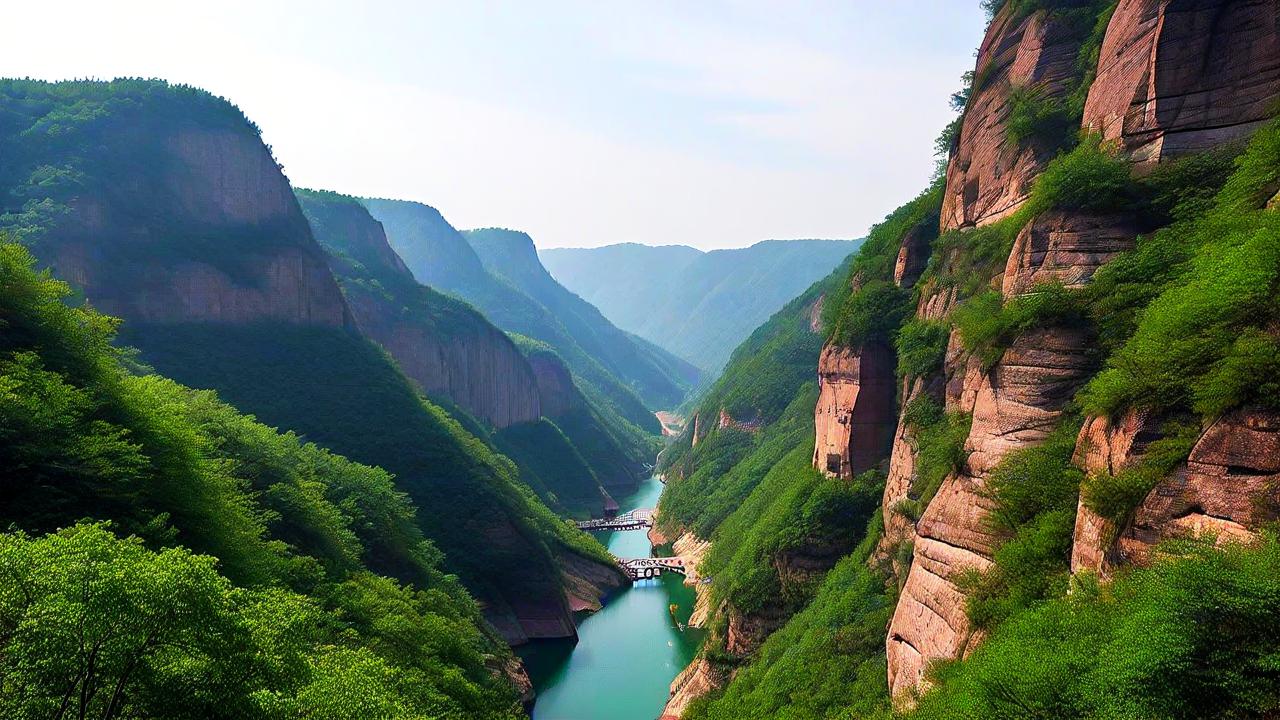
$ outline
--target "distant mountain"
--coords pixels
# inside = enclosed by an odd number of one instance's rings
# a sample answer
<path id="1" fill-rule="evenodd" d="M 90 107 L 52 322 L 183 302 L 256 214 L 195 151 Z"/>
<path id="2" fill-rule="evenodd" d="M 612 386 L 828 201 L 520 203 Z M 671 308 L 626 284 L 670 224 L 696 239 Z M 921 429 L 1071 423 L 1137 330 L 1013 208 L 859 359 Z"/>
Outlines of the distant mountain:
<path id="1" fill-rule="evenodd" d="M 546 307 L 565 327 L 583 349 L 618 377 L 626 379 L 650 408 L 661 409 L 679 404 L 690 386 L 696 382 L 699 374 L 695 367 L 648 343 L 639 341 L 613 324 L 594 306 L 558 283 L 541 263 L 532 239 L 524 232 L 490 228 L 462 233 L 490 273 L 513 285 Z"/>
<path id="2" fill-rule="evenodd" d="M 582 391 L 634 426 L 654 435 L 661 431 L 651 411 L 678 405 L 699 379 L 698 369 L 663 351 L 640 343 L 608 322 L 600 313 L 560 287 L 541 265 L 526 234 L 519 243 L 484 242 L 486 262 L 464 235 L 452 227 L 434 208 L 414 202 L 366 198 L 364 202 L 372 215 L 382 223 L 391 244 L 420 282 L 469 301 L 500 328 L 546 343 L 560 356 L 580 383 Z"/>
<path id="3" fill-rule="evenodd" d="M 832 270 L 858 247 L 861 240 L 769 240 L 744 248 L 704 252 L 684 245 L 648 246 L 631 243 L 594 248 L 545 249 L 540 252 L 541 261 L 556 280 L 595 306 L 613 323 L 652 342 L 703 369 L 716 374 L 723 368 L 734 348 L 782 306 Z"/>

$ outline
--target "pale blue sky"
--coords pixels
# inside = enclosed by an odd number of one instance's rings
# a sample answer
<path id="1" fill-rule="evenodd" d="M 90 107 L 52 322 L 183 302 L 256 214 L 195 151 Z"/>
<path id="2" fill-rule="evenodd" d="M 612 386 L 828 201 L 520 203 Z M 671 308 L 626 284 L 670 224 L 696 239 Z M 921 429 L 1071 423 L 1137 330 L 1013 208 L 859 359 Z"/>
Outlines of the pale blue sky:
<path id="1" fill-rule="evenodd" d="M 680 243 L 706 248 L 744 246 L 765 238 L 854 237 L 925 186 L 932 168 L 932 140 L 951 117 L 946 98 L 972 63 L 984 21 L 977 0 L 805 2 L 243 2 L 51 2 L 8 7 L 1 75 L 45 78 L 147 76 L 198 85 L 233 100 L 259 125 L 294 184 L 346 192 L 418 200 L 436 206 L 458 227 L 505 226 L 529 231 L 540 246 L 592 246 L 617 242 Z"/>

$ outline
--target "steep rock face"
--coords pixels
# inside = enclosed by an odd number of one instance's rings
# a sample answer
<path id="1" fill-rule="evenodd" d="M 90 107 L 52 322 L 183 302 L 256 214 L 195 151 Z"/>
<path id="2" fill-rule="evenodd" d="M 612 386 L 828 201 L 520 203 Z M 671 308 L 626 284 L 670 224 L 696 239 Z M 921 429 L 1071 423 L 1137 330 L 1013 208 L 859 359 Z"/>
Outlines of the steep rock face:
<path id="1" fill-rule="evenodd" d="M 1110 23 L 1101 50 L 1096 80 L 1091 86 L 1085 106 L 1084 125 L 1101 133 L 1105 139 L 1119 141 L 1135 161 L 1146 162 L 1205 149 L 1245 135 L 1258 127 L 1269 115 L 1280 92 L 1280 34 L 1277 27 L 1277 3 L 1273 0 L 1120 0 Z"/>
<path id="2" fill-rule="evenodd" d="M 543 414 L 549 417 L 557 417 L 578 409 L 582 406 L 581 396 L 574 384 L 570 372 L 561 360 L 552 353 L 531 353 L 528 357 L 528 361 L 533 371 Z"/>
<path id="3" fill-rule="evenodd" d="M 537 382 L 527 362 L 506 336 L 477 316 L 473 326 L 460 333 L 440 334 L 411 316 L 401 315 L 374 296 L 350 292 L 349 297 L 353 314 L 365 334 L 386 348 L 407 376 L 429 394 L 445 397 L 471 414 L 499 428 L 536 420 L 541 414 Z"/>
<path id="4" fill-rule="evenodd" d="M 894 355 L 888 347 L 879 343 L 870 343 L 854 350 L 831 344 L 824 348 L 819 360 L 819 399 L 815 409 L 816 440 L 813 461 L 814 467 L 833 475 L 850 478 L 875 466 L 888 450 L 896 420 L 894 398 L 896 387 L 894 372 Z"/>
<path id="5" fill-rule="evenodd" d="M 914 285 L 926 268 L 929 256 L 931 242 L 936 233 L 937 218 L 932 216 L 914 227 L 904 235 L 895 261 L 894 282 L 898 287 L 909 288 Z"/>
<path id="6" fill-rule="evenodd" d="M 704 657 L 700 656 L 682 671 L 673 681 L 670 687 L 670 696 L 660 716 L 660 720 L 679 720 L 693 701 L 723 687 L 728 684 L 731 675 L 725 669 Z"/>
<path id="7" fill-rule="evenodd" d="M 1082 332 L 1059 327 L 1030 331 L 1017 339 L 990 373 L 966 372 L 961 397 L 974 397 L 972 426 L 965 447 L 968 456 L 960 472 L 947 478 L 917 524 L 914 559 L 891 623 L 887 642 L 890 688 L 895 694 L 922 683 L 925 667 L 934 659 L 963 657 L 977 642 L 965 613 L 966 595 L 955 584 L 963 571 L 989 569 L 996 539 L 985 520 L 991 504 L 983 489 L 985 477 L 1007 453 L 1042 442 L 1057 423 L 1062 408 L 1086 378 L 1092 365 L 1081 349 L 1088 347 L 1089 339 Z"/>
<path id="8" fill-rule="evenodd" d="M 348 325 L 347 309 L 283 174 L 257 136 L 243 130 L 175 128 L 148 141 L 159 172 L 125 179 L 125 187 L 109 187 L 77 197 L 69 205 L 72 212 L 52 229 L 43 254 L 55 272 L 78 285 L 100 310 L 138 322 L 159 323 L 200 322 L 239 323 L 274 321 L 332 327 Z M 180 237 L 187 251 L 179 254 L 155 249 Z"/>
<path id="9" fill-rule="evenodd" d="M 1079 508 L 1072 554 L 1072 571 L 1091 570 L 1105 577 L 1121 565 L 1147 563 L 1155 546 L 1169 538 L 1212 533 L 1220 541 L 1248 541 L 1262 524 L 1274 520 L 1280 507 L 1280 415 L 1254 408 L 1234 411 L 1211 424 L 1196 441 L 1186 461 L 1175 468 L 1148 494 L 1120 533 L 1082 503 Z M 1159 436 L 1158 420 L 1131 410 L 1113 423 L 1102 417 L 1089 420 L 1077 441 L 1077 462 L 1088 472 L 1118 472 L 1140 460 L 1148 444 Z"/>
<path id="10" fill-rule="evenodd" d="M 566 581 L 566 599 L 572 611 L 595 611 L 601 609 L 603 599 L 629 582 L 628 578 L 616 568 L 603 565 L 568 552 L 557 552 L 557 560 Z"/>
<path id="11" fill-rule="evenodd" d="M 1075 64 L 1082 29 L 1042 10 L 1020 18 L 1011 3 L 1006 3 L 992 22 L 978 52 L 975 86 L 967 107 L 955 152 L 949 161 L 941 217 L 941 230 L 987 224 L 1010 214 L 1027 199 L 1032 179 L 1053 155 L 1053 149 L 1033 141 L 1019 146 L 1007 141 L 1008 125 L 1012 110 L 1011 93 L 1014 88 L 1036 88 L 1044 99 L 1062 98 L 1080 74 Z"/>
<path id="12" fill-rule="evenodd" d="M 877 555 L 882 560 L 890 559 L 899 545 L 914 538 L 915 527 L 913 522 L 896 509 L 899 504 L 910 497 L 918 480 L 916 462 L 916 432 L 901 415 L 894 436 L 881 507 L 884 524 L 884 534 L 878 546 Z M 919 397 L 928 396 L 937 401 L 942 394 L 943 387 L 940 379 L 929 383 L 921 378 L 905 378 L 903 384 L 901 405 L 904 409 Z M 904 574 L 908 568 L 898 568 Z"/>
<path id="13" fill-rule="evenodd" d="M 1050 281 L 1072 288 L 1080 287 L 1087 283 L 1097 269 L 1121 252 L 1131 248 L 1140 230 L 1130 216 L 1119 214 L 1093 214 L 1055 210 L 1040 214 L 1020 231 L 1008 260 L 1002 282 L 1002 292 L 1006 298 L 1030 292 L 1035 284 Z"/>
<path id="14" fill-rule="evenodd" d="M 532 369 L 514 343 L 473 309 L 419 285 L 402 260 L 389 245 L 381 224 L 355 199 L 333 193 L 299 191 L 300 201 L 318 241 L 328 251 L 330 267 L 339 279 L 353 315 L 364 334 L 382 345 L 395 359 L 404 372 L 426 392 L 444 398 L 498 428 L 536 420 L 542 415 L 538 386 Z"/>

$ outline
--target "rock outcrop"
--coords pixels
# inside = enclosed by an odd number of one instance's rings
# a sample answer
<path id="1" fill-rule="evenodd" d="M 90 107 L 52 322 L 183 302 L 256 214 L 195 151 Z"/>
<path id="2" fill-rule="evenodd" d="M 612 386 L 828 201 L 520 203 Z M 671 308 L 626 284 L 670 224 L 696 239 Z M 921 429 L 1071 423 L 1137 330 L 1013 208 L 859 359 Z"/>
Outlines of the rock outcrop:
<path id="1" fill-rule="evenodd" d="M 1170 538 L 1212 534 L 1219 542 L 1251 540 L 1260 526 L 1275 519 L 1280 508 L 1280 415 L 1251 407 L 1231 412 L 1210 425 L 1199 437 L 1185 462 L 1178 465 L 1148 493 L 1124 527 L 1117 529 L 1082 503 L 1078 510 L 1072 556 L 1072 571 L 1090 570 L 1105 578 L 1118 566 L 1148 563 L 1157 544 Z M 1160 437 L 1160 420 L 1132 410 L 1112 423 L 1105 418 L 1092 418 L 1082 430 L 1077 443 L 1076 460 L 1086 472 L 1115 474 L 1140 462 L 1149 443 Z"/>
<path id="2" fill-rule="evenodd" d="M 1008 260 L 1002 282 L 1002 294 L 1007 298 L 1031 292 L 1037 283 L 1056 282 L 1070 288 L 1078 288 L 1086 284 L 1099 267 L 1120 253 L 1131 248 L 1139 233 L 1138 225 L 1129 215 L 1120 213 L 1098 214 L 1055 210 L 1041 213 L 1019 232 Z"/>
<path id="3" fill-rule="evenodd" d="M 877 465 L 889 449 L 896 421 L 894 396 L 896 391 L 895 362 L 893 351 L 879 342 L 872 342 L 855 349 L 832 345 L 824 348 L 819 360 L 819 398 L 815 410 L 816 437 L 813 466 L 831 475 L 851 478 Z"/>
<path id="4" fill-rule="evenodd" d="M 977 641 L 965 611 L 966 595 L 956 584 L 965 571 L 989 569 L 998 539 L 986 522 L 991 501 L 983 491 L 985 476 L 1009 453 L 1042 442 L 1055 427 L 1064 405 L 1087 378 L 1093 364 L 1082 349 L 1091 344 L 1082 331 L 1062 328 L 1032 330 L 1018 338 L 990 372 L 967 371 L 959 397 L 974 397 L 972 426 L 964 448 L 968 455 L 960 472 L 947 478 L 917 523 L 914 545 L 914 558 L 890 626 L 887 647 L 890 687 L 895 694 L 921 685 L 926 667 L 932 660 L 964 657 Z"/>
<path id="5" fill-rule="evenodd" d="M 351 322 L 345 304 L 284 176 L 263 143 L 246 126 L 243 130 L 172 128 L 147 139 L 144 152 L 157 157 L 156 172 L 130 176 L 128 192 L 108 186 L 82 194 L 69 203 L 70 213 L 52 228 L 40 251 L 55 273 L 77 285 L 99 310 L 140 323 L 214 322 L 239 324 L 266 321 L 341 328 Z M 183 253 L 165 249 L 175 238 L 182 238 Z"/>
<path id="6" fill-rule="evenodd" d="M 660 720 L 679 720 L 692 701 L 725 686 L 729 681 L 731 675 L 727 669 L 700 655 L 671 682 L 669 699 L 660 716 Z"/>
<path id="7" fill-rule="evenodd" d="M 993 20 L 978 52 L 975 78 L 954 153 L 949 160 L 941 216 L 941 230 L 988 224 L 1012 214 L 1028 197 L 1033 179 L 1057 150 L 1053 143 L 1031 137 L 1020 143 L 1009 142 L 1009 122 L 1014 109 L 1010 100 L 1014 91 L 1031 92 L 1046 102 L 1065 97 L 1079 80 L 1080 72 L 1076 62 L 1082 31 L 1078 24 L 1043 10 L 1021 17 L 1014 3 L 1006 3 Z"/>
<path id="8" fill-rule="evenodd" d="M 1084 126 L 1101 133 L 1104 139 L 1119 142 L 1135 161 L 1146 163 L 1210 148 L 1247 135 L 1273 114 L 1280 91 L 1280 31 L 1276 24 L 1277 8 L 1276 0 L 1120 0 L 1104 36 L 1095 82 L 1091 85 L 1085 106 Z"/>

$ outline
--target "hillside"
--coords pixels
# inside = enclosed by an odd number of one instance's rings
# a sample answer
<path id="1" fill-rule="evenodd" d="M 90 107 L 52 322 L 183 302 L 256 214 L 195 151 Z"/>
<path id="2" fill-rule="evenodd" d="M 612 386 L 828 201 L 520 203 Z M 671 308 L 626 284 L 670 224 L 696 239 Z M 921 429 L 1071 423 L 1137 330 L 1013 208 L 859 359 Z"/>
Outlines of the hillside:
<path id="1" fill-rule="evenodd" d="M 590 356 L 596 359 L 617 377 L 626 378 L 638 395 L 654 410 L 678 406 L 699 377 L 698 369 L 647 343 L 638 342 L 607 320 L 598 309 L 558 283 L 542 265 L 532 239 L 523 232 L 492 228 L 464 231 L 464 236 L 491 274 L 507 282 L 538 302 L 552 313 Z"/>
<path id="2" fill-rule="evenodd" d="M 1265 717 L 1280 708 L 1280 692 L 1268 664 L 1280 611 L 1276 598 L 1275 481 L 1280 475 L 1277 339 L 1280 235 L 1274 200 L 1280 184 L 1280 43 L 1275 6 L 1252 3 L 996 2 L 959 118 L 941 139 L 947 165 L 934 184 L 878 224 L 823 303 L 817 388 L 779 382 L 771 403 L 757 399 L 787 367 L 773 360 L 743 374 L 748 347 L 729 363 L 733 376 L 704 399 L 684 438 L 664 458 L 670 484 L 660 510 L 666 533 L 693 532 L 713 542 L 699 571 L 716 579 L 708 595 L 710 642 L 694 665 L 676 680 L 667 713 L 687 719 L 757 717 L 1160 717 Z"/>
<path id="3" fill-rule="evenodd" d="M 746 248 L 702 252 L 685 246 L 651 246 L 625 244 L 586 249 L 556 248 L 539 251 L 544 265 L 561 284 L 594 305 L 619 327 L 645 338 L 713 374 L 722 369 L 733 349 L 781 306 L 828 273 L 858 247 L 858 241 L 816 240 L 763 241 Z"/>
<path id="4" fill-rule="evenodd" d="M 632 445 L 644 447 L 644 452 L 636 458 L 637 462 L 647 459 L 653 446 L 643 438 L 660 435 L 660 425 L 633 387 L 630 379 L 615 375 L 588 353 L 570 331 L 548 308 L 516 287 L 488 272 L 463 235 L 446 222 L 435 209 L 420 203 L 393 200 L 363 199 L 372 215 L 383 224 L 389 241 L 419 281 L 443 292 L 452 294 L 472 304 L 497 326 L 508 332 L 535 339 L 550 346 L 567 362 L 584 392 L 617 430 L 636 439 Z"/>
<path id="5" fill-rule="evenodd" d="M 0 144 L 7 161 L 0 176 L 7 207 L 22 206 L 22 212 L 5 214 L 2 225 L 32 247 L 37 257 L 99 309 L 122 316 L 121 340 L 138 348 L 142 362 L 190 387 L 215 389 L 228 403 L 269 425 L 290 430 L 346 457 L 393 472 L 398 487 L 416 504 L 419 527 L 445 554 L 445 563 L 484 604 L 487 617 L 510 639 L 574 634 L 564 588 L 573 583 L 560 568 L 580 566 L 580 557 L 612 566 L 598 543 L 564 525 L 519 482 L 514 466 L 421 396 L 387 354 L 362 334 L 290 187 L 253 126 L 231 104 L 200 91 L 153 81 L 105 82 L 4 81 L 0 88 L 6 121 Z M 380 569 L 400 577 L 405 569 L 390 566 Z"/>
<path id="6" fill-rule="evenodd" d="M 5 717 L 55 716 L 60 705 L 88 715 L 118 711 L 125 717 L 223 717 L 338 716 L 354 707 L 373 714 L 416 713 L 456 719 L 521 717 L 512 679 L 528 685 L 507 649 L 483 626 L 479 609 L 456 580 L 440 571 L 438 551 L 414 523 L 415 510 L 384 470 L 355 463 L 261 424 L 220 401 L 212 392 L 191 390 L 159 376 L 132 373 L 112 341 L 112 321 L 90 309 L 68 307 L 69 286 L 34 271 L 35 260 L 23 246 L 0 241 L 0 388 L 0 472 L 6 533 L 0 536 L 6 584 L 0 614 L 6 624 L 4 674 L 13 685 L 0 698 Z"/>

